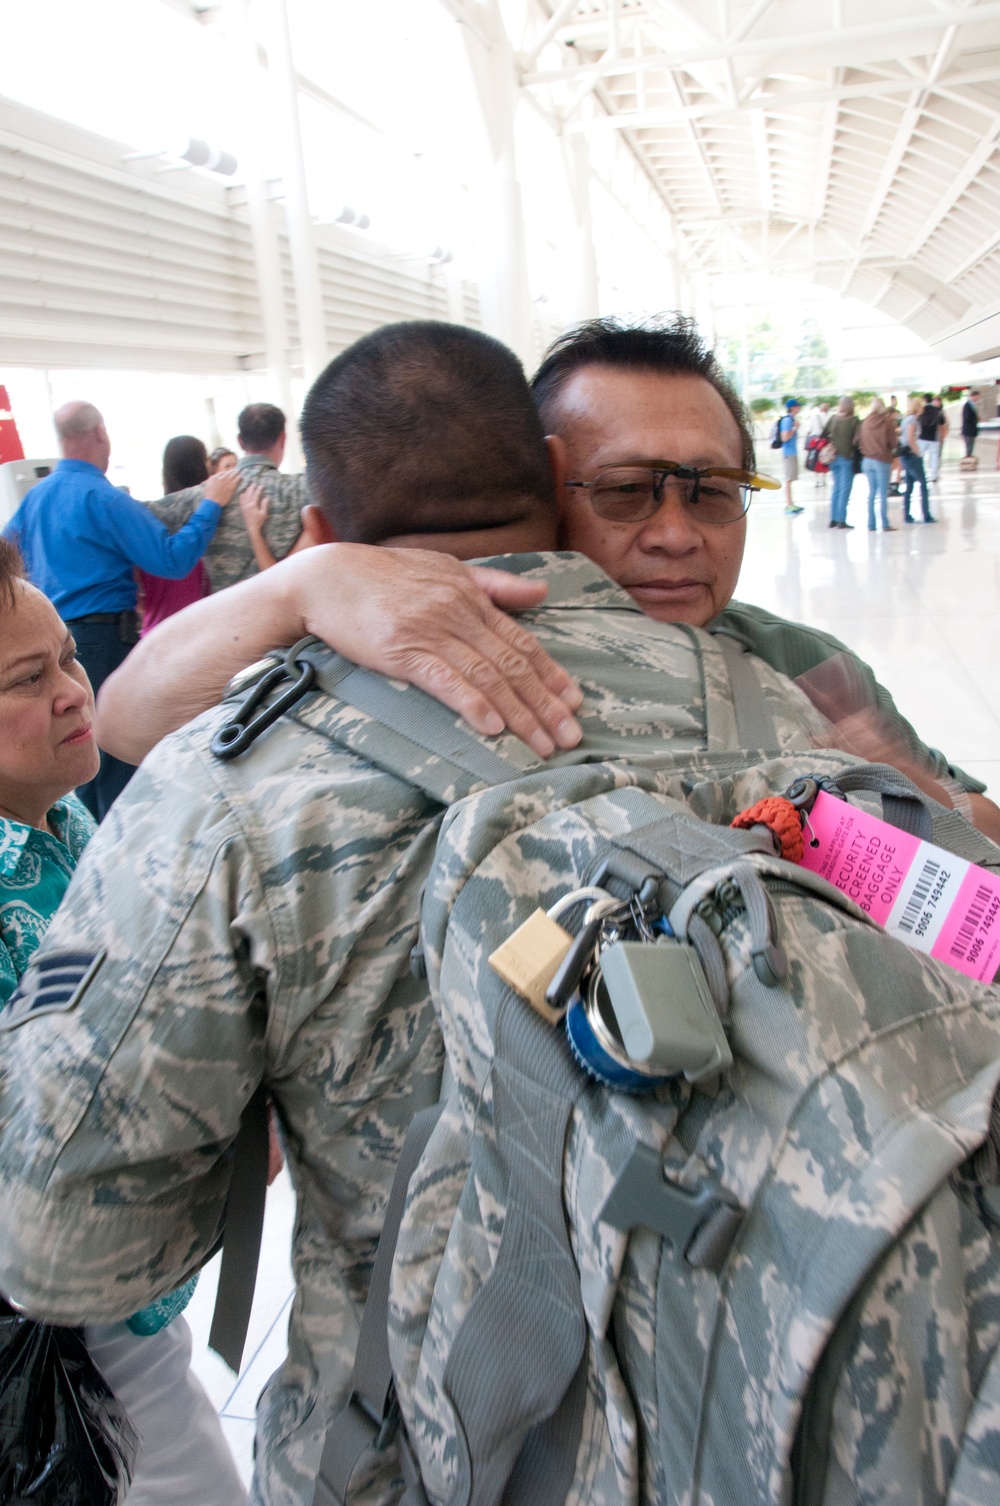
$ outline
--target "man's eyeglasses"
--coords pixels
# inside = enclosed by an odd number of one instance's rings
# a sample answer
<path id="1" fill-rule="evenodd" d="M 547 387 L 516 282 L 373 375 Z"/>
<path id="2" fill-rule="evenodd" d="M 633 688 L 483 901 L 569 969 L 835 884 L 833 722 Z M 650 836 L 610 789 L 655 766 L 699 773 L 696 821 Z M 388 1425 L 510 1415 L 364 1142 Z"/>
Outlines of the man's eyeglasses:
<path id="1" fill-rule="evenodd" d="M 566 486 L 588 490 L 595 513 L 606 520 L 620 522 L 637 522 L 653 516 L 662 504 L 665 485 L 677 485 L 681 504 L 701 523 L 719 525 L 736 522 L 747 512 L 753 492 L 762 489 L 780 489 L 780 482 L 745 470 L 719 467 L 693 468 L 668 461 L 655 465 L 619 465 L 601 469 L 590 482 L 566 481 Z"/>

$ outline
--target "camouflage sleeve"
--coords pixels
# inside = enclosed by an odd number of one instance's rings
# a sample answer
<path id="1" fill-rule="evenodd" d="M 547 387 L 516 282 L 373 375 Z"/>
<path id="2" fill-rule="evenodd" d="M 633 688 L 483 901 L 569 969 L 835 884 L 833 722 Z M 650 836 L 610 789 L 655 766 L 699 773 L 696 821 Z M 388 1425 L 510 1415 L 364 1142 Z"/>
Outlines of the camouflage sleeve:
<path id="1" fill-rule="evenodd" d="M 202 487 L 192 487 L 144 503 L 147 509 L 173 533 L 180 529 L 190 518 L 203 500 L 205 495 Z"/>
<path id="2" fill-rule="evenodd" d="M 438 1096 L 441 1046 L 427 989 L 409 976 L 421 887 L 434 851 L 440 806 L 296 721 L 285 723 L 237 764 L 221 765 L 206 750 L 220 710 L 163 741 L 143 765 L 91 843 L 45 939 L 0 1025 L 0 1288 L 37 1317 L 67 1323 L 124 1318 L 178 1286 L 200 1266 L 218 1238 L 229 1180 L 229 1149 L 253 1088 L 266 1076 L 282 1118 L 291 1160 L 329 1242 L 321 1263 L 308 1261 L 310 1291 L 325 1313 L 315 1345 L 340 1385 L 349 1373 L 355 1302 L 363 1292 L 400 1144 L 413 1111 Z"/>
<path id="3" fill-rule="evenodd" d="M 281 982 L 266 899 L 242 835 L 225 802 L 197 783 L 186 800 L 168 799 L 176 772 L 162 762 L 135 778 L 131 800 L 121 801 L 89 847 L 44 942 L 0 1022 L 0 1191 L 6 1214 L 0 1222 L 0 1288 L 35 1316 L 65 1323 L 122 1319 L 181 1284 L 203 1261 L 218 1236 L 229 1177 L 228 1149 L 237 1131 L 242 1109 L 263 1074 L 266 999 Z"/>
<path id="4" fill-rule="evenodd" d="M 295 544 L 302 530 L 301 508 L 310 500 L 303 477 L 278 474 L 278 485 L 270 488 L 265 480 L 265 487 L 269 496 L 269 508 L 263 531 L 265 539 L 273 555 L 279 560 L 285 557 Z"/>

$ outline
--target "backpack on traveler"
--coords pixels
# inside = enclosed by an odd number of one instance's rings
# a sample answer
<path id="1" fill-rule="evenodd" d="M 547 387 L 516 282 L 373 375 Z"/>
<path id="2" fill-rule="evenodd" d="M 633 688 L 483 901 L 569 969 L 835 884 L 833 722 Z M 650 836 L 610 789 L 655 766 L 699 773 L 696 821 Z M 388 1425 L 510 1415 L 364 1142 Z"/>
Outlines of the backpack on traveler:
<path id="1" fill-rule="evenodd" d="M 353 1397 L 330 1429 L 317 1483 L 316 1506 L 352 1501 L 357 1461 L 396 1443 L 406 1506 L 742 1506 L 887 1501 L 993 1506 L 1000 1500 L 1000 1329 L 1000 993 L 896 941 L 833 885 L 776 854 L 770 831 L 729 829 L 738 812 L 805 779 L 987 868 L 1000 869 L 1000 848 L 886 767 L 853 764 L 840 752 L 779 753 L 751 660 L 724 639 L 737 715 L 708 720 L 708 750 L 643 767 L 610 762 L 554 767 L 506 764 L 423 698 L 358 670 L 321 682 L 387 728 L 383 765 L 448 804 L 425 894 L 415 966 L 427 969 L 449 1063 L 440 1108 L 418 1117 L 405 1145 L 375 1266 L 356 1359 Z M 640 1002 L 683 954 L 699 986 L 676 985 L 676 1031 L 658 1043 L 674 1067 L 638 1092 L 630 1035 L 608 1008 L 611 951 L 625 940 Z M 543 1015 L 502 979 L 489 959 L 540 908 L 575 937 Z M 563 984 L 572 996 L 565 1022 L 553 1016 Z"/>
<path id="2" fill-rule="evenodd" d="M 787 415 L 783 412 L 775 421 L 771 429 L 769 437 L 769 444 L 771 449 L 780 450 L 783 446 L 785 440 L 781 432 L 781 427 L 782 421 Z"/>

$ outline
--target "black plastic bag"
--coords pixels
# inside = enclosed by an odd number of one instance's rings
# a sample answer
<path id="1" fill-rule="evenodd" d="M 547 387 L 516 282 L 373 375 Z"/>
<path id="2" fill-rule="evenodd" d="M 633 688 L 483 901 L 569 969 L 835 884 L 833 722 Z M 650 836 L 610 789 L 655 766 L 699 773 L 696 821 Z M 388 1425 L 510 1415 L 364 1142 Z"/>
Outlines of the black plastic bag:
<path id="1" fill-rule="evenodd" d="M 78 1330 L 37 1323 L 12 1311 L 0 1300 L 0 1506 L 120 1506 L 131 1482 L 140 1441 L 125 1411 L 91 1359 Z"/>

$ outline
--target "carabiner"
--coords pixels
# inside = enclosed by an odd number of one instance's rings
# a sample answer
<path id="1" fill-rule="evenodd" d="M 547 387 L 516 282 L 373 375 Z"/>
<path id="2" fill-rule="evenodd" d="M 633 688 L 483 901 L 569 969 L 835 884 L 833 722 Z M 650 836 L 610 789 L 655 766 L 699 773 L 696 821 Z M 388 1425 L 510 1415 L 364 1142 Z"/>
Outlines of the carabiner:
<path id="1" fill-rule="evenodd" d="M 315 681 L 315 669 L 311 661 L 296 658 L 305 649 L 318 641 L 310 636 L 300 640 L 289 649 L 283 661 L 267 672 L 252 688 L 227 721 L 220 727 L 211 743 L 211 752 L 221 760 L 230 760 L 246 751 L 258 736 L 289 710 L 312 688 Z M 271 692 L 286 679 L 291 679 L 294 674 L 293 682 L 273 701 L 255 716 L 253 714 Z"/>

